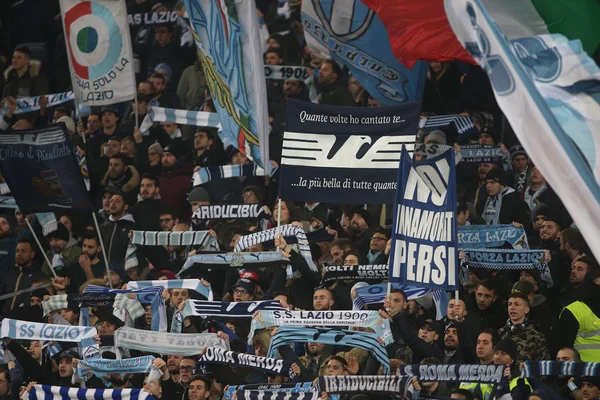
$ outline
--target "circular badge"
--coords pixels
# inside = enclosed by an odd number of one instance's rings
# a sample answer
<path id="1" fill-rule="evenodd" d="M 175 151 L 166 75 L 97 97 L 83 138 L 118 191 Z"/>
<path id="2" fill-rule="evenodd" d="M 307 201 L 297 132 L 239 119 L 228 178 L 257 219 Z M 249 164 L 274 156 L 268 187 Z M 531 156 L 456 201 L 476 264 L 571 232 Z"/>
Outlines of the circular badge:
<path id="1" fill-rule="evenodd" d="M 115 65 L 120 58 L 123 42 L 122 33 L 110 10 L 105 6 L 94 1 L 87 1 L 78 4 L 70 9 L 64 16 L 65 28 L 65 33 L 68 39 L 68 47 L 75 73 L 82 79 L 97 79 L 107 74 Z"/>

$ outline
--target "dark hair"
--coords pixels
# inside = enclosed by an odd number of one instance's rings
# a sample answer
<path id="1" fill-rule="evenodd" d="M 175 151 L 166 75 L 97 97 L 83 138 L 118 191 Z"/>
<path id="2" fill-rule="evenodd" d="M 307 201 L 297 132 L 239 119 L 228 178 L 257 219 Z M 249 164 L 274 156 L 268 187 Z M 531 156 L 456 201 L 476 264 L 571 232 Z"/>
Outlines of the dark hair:
<path id="1" fill-rule="evenodd" d="M 159 72 L 155 72 L 151 74 L 149 78 L 158 78 L 162 79 L 163 83 L 166 83 L 166 77 L 161 73 Z"/>
<path id="2" fill-rule="evenodd" d="M 437 365 L 441 364 L 441 361 L 438 359 L 434 357 L 428 357 L 421 360 L 420 364 L 432 364 Z"/>
<path id="3" fill-rule="evenodd" d="M 350 251 L 345 252 L 344 257 L 345 258 L 350 255 L 355 255 L 358 260 L 358 261 L 360 265 L 363 259 L 363 258 L 359 252 L 359 251 L 355 249 L 348 250 Z"/>
<path id="4" fill-rule="evenodd" d="M 384 235 L 385 235 L 388 240 L 391 238 L 391 234 L 390 230 L 386 229 L 382 227 L 379 227 L 372 232 L 374 233 L 378 233 Z"/>
<path id="5" fill-rule="evenodd" d="M 173 207 L 165 207 L 160 211 L 159 216 L 162 215 L 169 214 L 175 219 L 179 218 L 179 213 L 177 209 Z"/>
<path id="6" fill-rule="evenodd" d="M 124 165 L 128 165 L 129 161 L 127 156 L 123 153 L 116 153 L 109 158 L 112 159 L 120 159 L 123 163 Z"/>
<path id="7" fill-rule="evenodd" d="M 282 296 L 286 297 L 286 300 L 288 304 L 294 304 L 293 301 L 292 295 L 289 292 L 285 291 L 275 291 L 272 293 L 272 297 L 273 299 L 278 296 Z"/>
<path id="8" fill-rule="evenodd" d="M 7 364 L 1 364 L 0 367 L 0 374 L 4 374 L 5 378 L 7 382 L 8 387 L 11 387 L 11 381 L 9 369 Z"/>
<path id="9" fill-rule="evenodd" d="M 173 25 L 169 24 L 158 24 L 155 26 L 155 30 L 156 28 L 160 28 L 164 27 L 167 28 L 167 32 L 172 33 L 174 32 L 174 28 Z"/>
<path id="10" fill-rule="evenodd" d="M 575 348 L 569 347 L 563 347 L 558 350 L 560 351 L 565 350 L 569 350 L 573 352 L 574 360 L 576 362 L 577 362 L 581 361 L 581 357 L 579 352 Z"/>
<path id="11" fill-rule="evenodd" d="M 496 330 L 489 328 L 485 328 L 487 329 L 483 329 L 479 334 L 486 333 L 484 334 L 488 334 L 491 336 L 492 344 L 495 348 L 495 346 L 500 340 L 501 339 L 499 335 Z"/>
<path id="12" fill-rule="evenodd" d="M 457 206 L 457 214 L 464 213 L 465 213 L 468 211 L 468 207 L 466 203 L 467 202 L 459 202 Z"/>
<path id="13" fill-rule="evenodd" d="M 25 55 L 29 58 L 31 58 L 31 53 L 30 48 L 24 45 L 19 45 L 15 47 L 14 51 L 17 52 L 21 53 Z"/>
<path id="14" fill-rule="evenodd" d="M 391 293 L 397 293 L 401 294 L 404 299 L 405 303 L 407 301 L 407 297 L 405 292 L 402 289 L 392 288 L 390 292 Z"/>
<path id="15" fill-rule="evenodd" d="M 528 297 L 522 293 L 518 292 L 512 292 L 508 297 L 507 301 L 511 299 L 516 298 L 523 300 L 527 305 L 529 308 L 530 304 Z"/>
<path id="16" fill-rule="evenodd" d="M 465 389 L 457 388 L 452 391 L 451 394 L 457 394 L 462 396 L 467 400 L 472 400 L 474 399 L 473 395 L 469 390 Z"/>
<path id="17" fill-rule="evenodd" d="M 192 360 L 196 362 L 199 360 L 199 357 L 195 355 L 187 355 L 182 358 L 182 361 L 187 359 L 188 360 Z"/>
<path id="18" fill-rule="evenodd" d="M 87 231 L 83 233 L 82 238 L 82 243 L 86 240 L 93 240 L 95 241 L 97 246 L 100 247 L 100 240 L 95 231 Z"/>
<path id="19" fill-rule="evenodd" d="M 268 49 L 265 53 L 265 57 L 268 53 L 277 53 L 275 54 L 279 57 L 278 58 L 284 59 L 284 53 L 278 48 L 270 48 L 272 49 Z"/>
<path id="20" fill-rule="evenodd" d="M 490 278 L 486 278 L 480 281 L 478 286 L 482 286 L 491 291 L 494 291 L 496 294 L 497 288 L 495 281 Z"/>
<path id="21" fill-rule="evenodd" d="M 563 240 L 563 243 L 568 243 L 574 249 L 579 250 L 585 248 L 586 244 L 584 239 L 579 229 L 575 228 L 567 228 L 561 231 L 561 236 Z"/>
<path id="22" fill-rule="evenodd" d="M 595 259 L 589 256 L 585 255 L 574 261 L 577 262 L 581 262 L 587 265 L 587 272 L 600 269 L 599 265 L 598 264 Z"/>
<path id="23" fill-rule="evenodd" d="M 343 250 L 344 252 L 352 250 L 353 246 L 352 242 L 348 239 L 344 238 L 338 238 L 332 242 L 330 248 L 336 246 Z"/>
<path id="24" fill-rule="evenodd" d="M 189 381 L 189 384 L 194 381 L 199 380 L 203 381 L 206 390 L 209 391 L 212 383 L 212 380 L 206 376 L 202 375 L 195 375 L 191 377 Z"/>
<path id="25" fill-rule="evenodd" d="M 57 106 L 54 111 L 55 113 L 58 112 L 66 114 L 68 116 L 70 116 L 72 112 L 73 111 L 69 108 L 64 106 Z"/>
<path id="26" fill-rule="evenodd" d="M 298 221 L 302 220 L 302 218 L 300 212 L 296 206 L 295 202 L 294 202 L 290 200 L 282 200 L 280 199 L 286 206 L 288 210 L 289 216 L 289 220 L 288 224 L 294 221 Z M 274 206 L 277 207 L 277 204 Z M 274 221 L 275 223 L 278 221 Z"/>
<path id="27" fill-rule="evenodd" d="M 244 186 L 243 193 L 250 192 L 254 193 L 260 204 L 261 201 L 262 203 L 262 195 L 261 191 L 259 187 L 255 185 L 249 185 L 245 187 Z"/>
<path id="28" fill-rule="evenodd" d="M 332 66 L 333 72 L 337 74 L 337 79 L 340 79 L 342 74 L 342 70 L 338 64 L 334 61 L 331 59 L 327 59 L 323 61 L 321 65 L 322 66 L 326 64 L 330 64 Z"/>
<path id="29" fill-rule="evenodd" d="M 36 247 L 35 249 L 33 242 L 27 239 L 20 239 L 17 243 L 17 245 L 21 243 L 25 243 L 29 244 L 32 250 L 32 251 L 36 251 Z"/>
<path id="30" fill-rule="evenodd" d="M 140 182 L 141 184 L 141 180 L 146 179 L 151 180 L 153 181 L 155 186 L 158 187 L 160 187 L 160 183 L 158 178 L 154 175 L 150 173 L 144 173 L 141 178 Z"/>
<path id="31" fill-rule="evenodd" d="M 336 355 L 332 356 L 331 357 L 328 361 L 328 362 L 333 360 L 337 361 L 342 365 L 344 369 L 347 369 L 347 362 L 343 357 Z"/>

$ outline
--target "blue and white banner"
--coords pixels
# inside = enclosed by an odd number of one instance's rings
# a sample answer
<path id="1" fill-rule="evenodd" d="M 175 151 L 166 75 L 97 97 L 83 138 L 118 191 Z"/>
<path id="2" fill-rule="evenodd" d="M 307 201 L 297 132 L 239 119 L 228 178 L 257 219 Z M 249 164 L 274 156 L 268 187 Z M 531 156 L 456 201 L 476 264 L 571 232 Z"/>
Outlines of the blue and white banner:
<path id="1" fill-rule="evenodd" d="M 300 66 L 291 66 L 281 65 L 277 66 L 265 65 L 265 77 L 268 79 L 282 80 L 286 80 L 290 79 L 303 81 L 309 78 L 309 75 L 307 69 L 310 67 Z"/>
<path id="2" fill-rule="evenodd" d="M 21 210 L 26 214 L 38 212 L 57 211 L 63 212 L 67 209 L 86 209 L 90 207 L 90 199 L 72 146 L 68 138 L 68 134 L 62 125 L 56 125 L 43 129 L 21 131 L 17 134 L 4 134 L 0 136 L 0 170 L 14 197 Z"/>
<path id="3" fill-rule="evenodd" d="M 191 290 L 205 297 L 209 301 L 213 301 L 213 293 L 210 285 L 206 286 L 198 279 L 184 279 L 182 280 L 162 280 L 140 281 L 131 281 L 127 283 L 127 289 L 141 289 L 149 287 L 161 287 L 165 289 L 184 289 Z"/>
<path id="4" fill-rule="evenodd" d="M 156 398 L 141 389 L 83 389 L 57 386 L 39 385 L 34 385 L 29 393 L 25 392 L 24 398 L 30 400 L 60 400 L 83 399 L 106 400 L 153 400 Z"/>
<path id="5" fill-rule="evenodd" d="M 125 0 L 96 0 L 92 1 L 70 0 L 60 0 L 60 6 L 72 83 L 76 97 L 79 102 L 93 106 L 108 105 L 133 99 L 136 92 L 136 85 L 134 74 L 132 51 Z"/>
<path id="6" fill-rule="evenodd" d="M 185 110 L 165 108 L 151 106 L 147 116 L 151 122 L 169 122 L 184 125 L 189 125 L 203 127 L 221 128 L 221 127 L 218 113 L 194 111 L 192 110 Z M 143 131 L 146 129 L 140 129 Z"/>
<path id="7" fill-rule="evenodd" d="M 463 140 L 467 140 L 472 135 L 478 132 L 477 128 L 470 117 L 458 115 L 441 115 L 439 116 L 433 116 L 426 118 L 422 118 L 419 123 L 419 128 L 424 132 L 428 132 L 432 130 L 441 129 L 451 126 L 458 134 L 457 143 L 461 143 Z"/>
<path id="8" fill-rule="evenodd" d="M 472 267 L 479 268 L 491 268 L 521 270 L 521 269 L 534 268 L 536 264 L 544 261 L 544 256 L 545 250 L 521 250 L 499 249 L 467 249 L 461 250 L 463 255 Z"/>
<path id="9" fill-rule="evenodd" d="M 600 123 L 600 112 L 599 95 L 600 69 L 583 50 L 579 41 L 569 41 L 562 35 L 543 35 L 521 38 L 509 41 L 479 0 L 445 0 L 445 6 L 450 24 L 460 42 L 488 74 L 499 105 L 527 153 L 559 196 L 597 258 L 600 257 Z"/>
<path id="10" fill-rule="evenodd" d="M 389 281 L 445 290 L 458 290 L 458 265 L 456 215 L 456 176 L 453 150 L 449 150 L 440 155 L 416 164 L 409 156 L 407 151 L 403 148 L 398 175 L 398 187 L 396 195 L 392 242 L 389 265 L 390 269 Z"/>
<path id="11" fill-rule="evenodd" d="M 231 2 L 204 0 L 183 0 L 194 39 L 199 50 L 199 60 L 207 77 L 208 85 L 223 129 L 219 134 L 225 146 L 231 145 L 241 150 L 264 169 L 269 162 L 269 131 L 266 86 L 258 23 L 255 4 L 251 1 L 241 1 Z"/>
<path id="12" fill-rule="evenodd" d="M 352 74 L 375 99 L 386 105 L 394 105 L 410 102 L 421 101 L 427 68 L 427 63 L 417 62 L 411 70 L 403 65 L 393 55 L 386 29 L 375 13 L 359 0 L 314 0 L 302 2 L 302 20 L 306 41 L 313 54 L 324 59 L 332 58 L 337 62 L 346 65 Z"/>
<path id="13" fill-rule="evenodd" d="M 458 226 L 458 246 L 463 249 L 474 248 L 480 248 L 501 247 L 507 243 L 511 245 L 513 249 L 525 249 L 529 248 L 526 233 L 523 227 L 516 227 L 512 225 L 495 225 L 491 226 L 483 225 Z"/>
<path id="14" fill-rule="evenodd" d="M 361 309 L 365 304 L 381 303 L 383 302 L 388 290 L 388 283 L 369 285 L 363 282 L 360 282 L 355 285 L 351 291 L 351 297 L 353 301 L 353 309 Z M 396 283 L 392 283 L 392 289 L 400 289 L 404 291 L 408 300 L 413 300 L 424 296 L 430 293 L 431 289 Z"/>
<path id="15" fill-rule="evenodd" d="M 293 383 L 275 384 L 261 384 L 239 385 L 240 386 L 231 385 L 225 388 L 223 398 L 225 400 L 232 400 L 234 395 L 238 390 L 242 390 L 246 393 L 253 391 L 260 391 L 263 396 L 268 392 L 271 392 L 279 394 L 292 393 L 299 393 L 314 392 L 315 389 L 311 382 L 303 382 L 294 384 Z M 238 394 L 238 399 L 241 399 Z"/>
<path id="16" fill-rule="evenodd" d="M 16 99 L 17 107 L 13 114 L 25 113 L 40 110 L 40 96 L 33 96 L 35 97 L 22 98 Z M 48 103 L 46 107 L 48 108 L 56 106 L 60 104 L 74 100 L 75 96 L 73 91 L 66 92 L 53 94 L 44 95 L 48 98 Z"/>
<path id="17" fill-rule="evenodd" d="M 110 387 L 112 384 L 105 378 L 112 373 L 124 374 L 137 373 L 150 373 L 153 369 L 153 361 L 156 357 L 149 355 L 151 356 L 145 356 L 122 359 L 118 360 L 112 359 L 104 359 L 80 360 L 77 364 L 76 375 L 82 378 L 84 381 L 88 381 L 88 373 L 92 373 L 98 377 L 106 386 Z"/>
<path id="18" fill-rule="evenodd" d="M 521 373 L 521 378 L 537 377 L 542 376 L 573 376 L 575 377 L 590 376 L 600 377 L 600 362 L 573 362 L 575 361 L 564 362 L 548 360 L 540 361 L 536 361 L 526 360 L 523 365 Z"/>
<path id="19" fill-rule="evenodd" d="M 289 100 L 287 106 L 280 175 L 280 197 L 287 200 L 312 201 L 343 204 L 389 204 L 393 202 L 396 186 L 395 174 L 403 145 L 413 151 L 419 117 L 419 103 L 411 103 L 399 106 L 380 108 L 356 108 L 329 106 Z"/>

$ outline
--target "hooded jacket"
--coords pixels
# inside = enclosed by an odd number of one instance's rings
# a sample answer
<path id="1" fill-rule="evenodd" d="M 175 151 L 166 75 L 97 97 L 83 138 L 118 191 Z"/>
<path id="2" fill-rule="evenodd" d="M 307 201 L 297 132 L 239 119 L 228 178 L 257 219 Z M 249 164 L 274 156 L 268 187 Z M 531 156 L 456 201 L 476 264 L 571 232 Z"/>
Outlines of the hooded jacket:
<path id="1" fill-rule="evenodd" d="M 9 67 L 4 73 L 4 76 L 6 84 L 4 90 L 3 97 L 11 96 L 17 98 L 22 98 L 42 95 L 49 93 L 48 83 L 44 77 L 40 76 L 41 62 L 37 60 L 31 60 L 27 70 L 20 78 L 17 72 L 13 67 Z"/>

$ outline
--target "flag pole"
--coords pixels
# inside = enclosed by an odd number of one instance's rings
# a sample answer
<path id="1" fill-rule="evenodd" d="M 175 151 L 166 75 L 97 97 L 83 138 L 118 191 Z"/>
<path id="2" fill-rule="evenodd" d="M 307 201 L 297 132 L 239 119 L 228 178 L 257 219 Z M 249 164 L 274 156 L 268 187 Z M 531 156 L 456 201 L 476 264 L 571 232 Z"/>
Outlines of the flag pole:
<path id="1" fill-rule="evenodd" d="M 106 271 L 108 275 L 108 280 L 109 286 L 111 289 L 113 288 L 111 279 L 108 259 L 105 247 L 103 241 L 98 222 L 96 215 L 96 214 L 92 209 L 92 215 L 97 233 L 98 233 L 98 237 L 101 247 L 104 260 L 105 261 Z"/>
<path id="2" fill-rule="evenodd" d="M 277 208 L 278 212 L 277 225 L 277 235 L 279 235 L 281 234 L 281 230 L 280 226 L 281 222 L 281 199 L 280 197 L 278 203 Z M 279 251 L 279 246 L 277 246 L 277 251 Z"/>
<path id="3" fill-rule="evenodd" d="M 25 216 L 25 219 L 26 223 L 36 242 L 45 260 L 48 264 L 50 271 L 51 271 L 54 278 L 57 278 L 56 272 L 55 272 L 51 262 L 48 257 L 43 248 L 36 233 L 35 232 L 28 219 Z"/>

